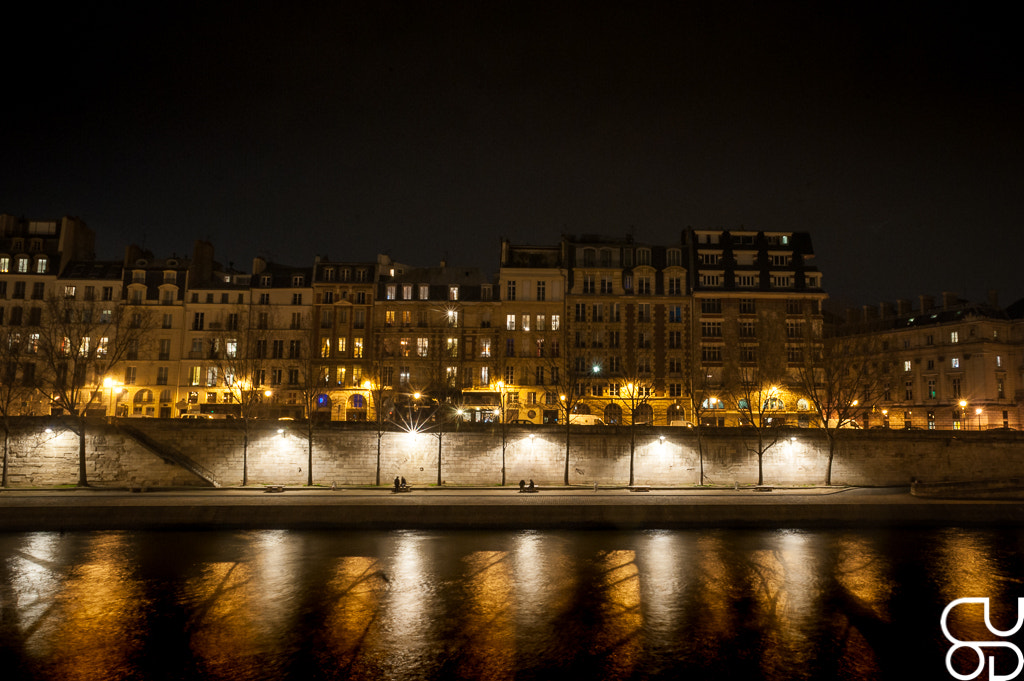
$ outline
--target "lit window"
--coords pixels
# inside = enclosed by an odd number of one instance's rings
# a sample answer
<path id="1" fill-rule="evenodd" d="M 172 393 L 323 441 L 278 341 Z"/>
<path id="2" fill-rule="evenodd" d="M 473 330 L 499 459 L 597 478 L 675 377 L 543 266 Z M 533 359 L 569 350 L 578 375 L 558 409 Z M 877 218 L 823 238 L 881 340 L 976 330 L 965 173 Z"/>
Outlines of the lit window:
<path id="1" fill-rule="evenodd" d="M 955 369 L 960 367 L 960 365 L 959 358 L 955 357 L 951 359 L 951 367 Z"/>
<path id="2" fill-rule="evenodd" d="M 950 342 L 956 344 L 954 343 L 958 343 L 959 338 L 958 336 L 958 332 L 953 330 L 950 334 Z"/>
<path id="3" fill-rule="evenodd" d="M 910 372 L 911 370 L 912 364 L 911 360 L 905 360 L 904 363 L 904 371 L 906 372 Z"/>

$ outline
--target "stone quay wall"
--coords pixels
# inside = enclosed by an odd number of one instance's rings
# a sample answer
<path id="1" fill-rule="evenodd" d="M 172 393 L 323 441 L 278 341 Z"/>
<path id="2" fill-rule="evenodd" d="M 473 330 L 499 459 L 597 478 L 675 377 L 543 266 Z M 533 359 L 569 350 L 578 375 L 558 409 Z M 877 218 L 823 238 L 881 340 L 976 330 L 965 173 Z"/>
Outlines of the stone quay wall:
<path id="1" fill-rule="evenodd" d="M 87 431 L 87 474 L 92 485 L 125 487 L 236 486 L 242 483 L 244 432 L 240 422 L 133 418 L 89 423 Z M 873 431 L 846 431 L 837 445 L 832 472 L 832 483 L 866 486 L 908 485 L 914 479 L 929 482 L 1024 479 L 1024 431 Z M 78 435 L 51 419 L 28 418 L 17 420 L 12 428 L 8 458 L 9 486 L 23 488 L 73 484 L 78 480 Z M 313 438 L 314 484 L 348 486 L 375 484 L 378 434 L 371 424 L 331 424 L 316 427 Z M 298 422 L 251 422 L 247 455 L 248 484 L 306 485 L 309 464 L 305 424 Z M 637 428 L 633 467 L 635 484 L 667 487 L 697 485 L 701 460 L 696 433 L 685 428 Z M 630 428 L 573 426 L 570 432 L 569 479 L 571 485 L 625 485 L 630 481 Z M 466 426 L 440 436 L 442 482 L 454 486 L 493 486 L 501 484 L 502 436 L 499 426 Z M 562 485 L 566 450 L 565 427 L 508 426 L 504 454 L 507 485 L 533 479 L 537 485 Z M 828 448 L 825 434 L 815 429 L 779 429 L 779 440 L 763 454 L 764 485 L 816 485 L 824 482 Z M 720 485 L 757 483 L 756 433 L 746 429 L 706 429 L 702 442 L 705 482 Z M 380 478 L 386 486 L 398 475 L 417 486 L 437 484 L 439 437 L 431 433 L 385 432 L 380 440 Z"/>

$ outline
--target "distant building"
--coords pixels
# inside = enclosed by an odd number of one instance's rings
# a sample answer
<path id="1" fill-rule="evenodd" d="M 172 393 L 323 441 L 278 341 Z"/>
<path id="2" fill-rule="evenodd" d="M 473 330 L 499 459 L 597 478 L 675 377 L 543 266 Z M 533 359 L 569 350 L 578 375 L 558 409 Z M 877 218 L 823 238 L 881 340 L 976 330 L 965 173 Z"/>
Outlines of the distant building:
<path id="1" fill-rule="evenodd" d="M 944 429 L 969 429 L 1018 428 L 1022 426 L 1020 404 L 1024 388 L 1021 381 L 1024 343 L 1024 306 L 1017 304 L 1007 309 L 999 307 L 994 293 L 986 303 L 973 303 L 946 292 L 937 304 L 933 296 L 921 296 L 916 310 L 908 300 L 847 311 L 845 318 L 835 321 L 839 334 L 877 340 L 881 352 L 877 360 L 886 374 L 884 395 L 862 418 L 862 427 Z"/>

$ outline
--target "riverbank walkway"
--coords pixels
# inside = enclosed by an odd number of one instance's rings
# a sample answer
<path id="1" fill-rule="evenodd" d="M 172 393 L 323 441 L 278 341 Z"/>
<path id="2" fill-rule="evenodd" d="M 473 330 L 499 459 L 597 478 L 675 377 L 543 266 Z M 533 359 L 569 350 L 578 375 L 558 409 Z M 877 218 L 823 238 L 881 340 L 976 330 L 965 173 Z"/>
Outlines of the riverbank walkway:
<path id="1" fill-rule="evenodd" d="M 941 499 L 913 496 L 908 488 L 792 487 L 742 487 L 644 488 L 542 487 L 538 493 L 522 494 L 516 486 L 481 488 L 417 487 L 409 494 L 394 494 L 390 487 L 372 488 L 285 487 L 270 491 L 262 485 L 243 488 L 126 490 L 105 488 L 0 489 L 0 531 L 271 528 L 290 529 L 500 529 L 504 528 L 569 529 L 623 529 L 713 527 L 803 527 L 1024 526 L 1024 499 L 1008 497 Z"/>

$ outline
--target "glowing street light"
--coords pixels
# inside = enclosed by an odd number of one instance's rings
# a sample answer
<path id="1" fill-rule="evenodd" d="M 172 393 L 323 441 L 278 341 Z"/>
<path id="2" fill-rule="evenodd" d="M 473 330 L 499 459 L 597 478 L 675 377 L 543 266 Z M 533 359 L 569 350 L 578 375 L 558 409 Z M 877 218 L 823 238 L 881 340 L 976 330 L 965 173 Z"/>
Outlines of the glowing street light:
<path id="1" fill-rule="evenodd" d="M 966 424 L 966 409 L 968 404 L 967 401 L 962 399 L 958 403 L 961 409 L 961 421 L 960 428 L 965 430 Z"/>
<path id="2" fill-rule="evenodd" d="M 981 430 L 980 423 L 980 417 L 983 411 L 982 407 L 978 407 L 975 411 L 977 418 L 978 428 L 979 432 Z"/>

